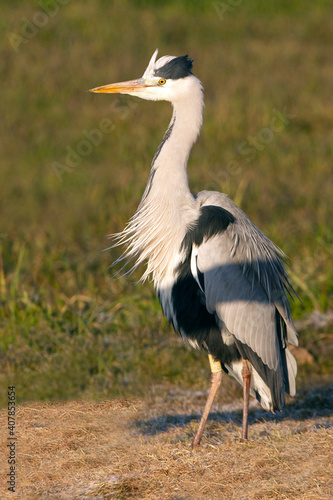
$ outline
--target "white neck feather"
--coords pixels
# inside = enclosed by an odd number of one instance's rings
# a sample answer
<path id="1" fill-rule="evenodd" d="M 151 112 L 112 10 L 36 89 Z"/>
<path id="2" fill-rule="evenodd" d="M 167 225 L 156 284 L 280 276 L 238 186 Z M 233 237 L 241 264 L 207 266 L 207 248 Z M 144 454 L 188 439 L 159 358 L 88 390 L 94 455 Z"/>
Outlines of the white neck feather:
<path id="1" fill-rule="evenodd" d="M 153 161 L 150 177 L 144 195 L 136 212 L 124 230 L 116 236 L 117 245 L 126 244 L 127 248 L 119 260 L 130 260 L 137 258 L 132 271 L 142 262 L 147 260 L 147 269 L 140 280 L 144 280 L 151 274 L 156 286 L 179 262 L 181 243 L 189 226 L 198 218 L 198 211 L 194 198 L 189 190 L 186 166 L 191 149 L 201 130 L 203 115 L 203 94 L 200 82 L 195 77 L 191 77 L 191 82 L 187 94 L 188 98 L 173 102 L 173 115 L 168 129 Z"/>

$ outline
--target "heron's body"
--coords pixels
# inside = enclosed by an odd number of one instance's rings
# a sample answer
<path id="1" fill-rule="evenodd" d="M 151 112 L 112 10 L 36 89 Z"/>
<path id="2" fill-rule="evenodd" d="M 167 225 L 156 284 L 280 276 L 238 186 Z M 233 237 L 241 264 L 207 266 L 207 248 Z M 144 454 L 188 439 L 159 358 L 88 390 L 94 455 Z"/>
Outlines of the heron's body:
<path id="1" fill-rule="evenodd" d="M 186 56 L 181 58 L 164 57 L 156 61 L 156 52 L 141 80 L 96 88 L 92 91 L 129 93 L 147 99 L 165 99 L 172 102 L 173 114 L 169 127 L 153 160 L 149 181 L 137 211 L 123 232 L 118 235 L 118 244 L 125 244 L 128 248 L 119 260 L 135 260 L 134 268 L 144 261 L 148 264 L 142 279 L 152 276 L 164 313 L 177 331 L 195 347 L 204 349 L 243 385 L 245 359 L 251 373 L 250 391 L 267 410 L 282 410 L 286 393 L 295 394 L 296 363 L 287 346 L 287 341 L 297 345 L 297 335 L 291 318 L 287 295 L 289 284 L 282 253 L 225 194 L 205 191 L 193 196 L 188 187 L 187 164 L 190 151 L 199 134 L 202 124 L 204 102 L 202 85 L 191 72 L 192 62 Z"/>

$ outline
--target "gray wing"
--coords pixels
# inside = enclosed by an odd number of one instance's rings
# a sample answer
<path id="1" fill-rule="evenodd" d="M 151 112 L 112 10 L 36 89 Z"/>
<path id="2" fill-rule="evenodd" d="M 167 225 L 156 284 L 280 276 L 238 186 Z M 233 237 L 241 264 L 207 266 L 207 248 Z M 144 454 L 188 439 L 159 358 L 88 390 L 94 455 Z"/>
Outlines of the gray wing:
<path id="1" fill-rule="evenodd" d="M 223 235 L 218 235 L 203 243 L 197 250 L 197 266 L 199 273 L 203 273 L 204 290 L 207 310 L 212 314 L 216 314 L 227 330 L 241 342 L 251 348 L 269 368 L 276 370 L 280 361 L 278 340 L 276 335 L 275 312 L 275 305 L 270 303 L 265 293 L 260 286 L 253 286 L 244 274 L 240 265 L 227 256 L 229 251 L 227 238 Z"/>
<path id="2" fill-rule="evenodd" d="M 225 329 L 239 341 L 252 349 L 270 369 L 277 370 L 281 362 L 281 345 L 287 336 L 288 341 L 297 346 L 297 334 L 291 319 L 287 295 L 288 280 L 280 254 L 282 253 L 250 220 L 234 203 L 221 193 L 202 192 L 196 197 L 201 206 L 216 205 L 231 213 L 236 220 L 226 230 L 205 240 L 192 250 L 198 272 L 203 282 L 207 311 L 216 314 Z M 282 339 L 277 336 L 276 309 L 283 320 Z"/>

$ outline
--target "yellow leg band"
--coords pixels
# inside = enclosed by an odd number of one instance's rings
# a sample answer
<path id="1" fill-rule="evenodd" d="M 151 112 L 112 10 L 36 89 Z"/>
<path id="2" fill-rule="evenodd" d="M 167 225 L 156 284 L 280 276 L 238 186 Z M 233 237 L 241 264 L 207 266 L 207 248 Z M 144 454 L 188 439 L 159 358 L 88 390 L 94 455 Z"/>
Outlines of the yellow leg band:
<path id="1" fill-rule="evenodd" d="M 222 367 L 220 362 L 219 361 L 215 361 L 212 355 L 210 354 L 208 354 L 209 361 L 212 374 L 213 373 L 217 373 L 222 371 Z"/>

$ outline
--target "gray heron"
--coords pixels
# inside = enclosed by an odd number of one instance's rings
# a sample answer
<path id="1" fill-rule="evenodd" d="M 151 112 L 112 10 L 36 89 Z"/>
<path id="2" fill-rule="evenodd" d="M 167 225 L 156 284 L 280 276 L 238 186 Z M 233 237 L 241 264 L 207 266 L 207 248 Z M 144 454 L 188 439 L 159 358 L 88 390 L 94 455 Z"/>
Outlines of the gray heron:
<path id="1" fill-rule="evenodd" d="M 208 354 L 212 374 L 209 394 L 198 429 L 192 443 L 193 448 L 198 446 L 216 393 L 221 383 L 222 370 L 231 375 L 243 386 L 243 412 L 242 439 L 248 438 L 248 411 L 250 394 L 256 398 L 265 410 L 283 410 L 286 393 L 295 396 L 296 362 L 288 347 L 287 342 L 297 346 L 297 333 L 291 317 L 288 295 L 292 290 L 286 269 L 284 253 L 262 233 L 243 211 L 223 193 L 204 191 L 194 195 L 190 192 L 187 174 L 187 162 L 192 147 L 199 135 L 203 121 L 204 96 L 202 83 L 192 73 L 193 60 L 186 56 L 165 56 L 158 59 L 156 49 L 142 77 L 137 79 L 93 88 L 90 92 L 127 94 L 147 100 L 163 100 L 171 102 L 173 109 L 171 121 L 152 162 L 149 179 L 138 209 L 123 231 L 116 236 L 116 245 L 125 245 L 125 251 L 118 260 L 128 262 L 134 260 L 133 269 L 143 262 L 148 263 L 141 280 L 151 276 L 164 313 L 176 331 L 194 347 L 205 350 Z"/>

